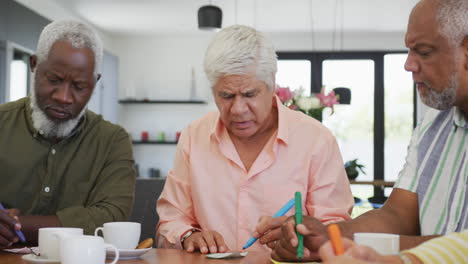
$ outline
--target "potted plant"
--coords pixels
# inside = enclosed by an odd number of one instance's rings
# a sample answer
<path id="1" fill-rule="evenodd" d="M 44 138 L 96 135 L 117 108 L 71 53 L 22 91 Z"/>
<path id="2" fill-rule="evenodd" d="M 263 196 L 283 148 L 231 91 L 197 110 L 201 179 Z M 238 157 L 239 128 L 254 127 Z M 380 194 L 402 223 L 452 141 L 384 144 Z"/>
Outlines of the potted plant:
<path id="1" fill-rule="evenodd" d="M 359 171 L 363 173 L 364 174 L 366 174 L 364 170 L 365 166 L 361 164 L 358 163 L 358 159 L 354 159 L 354 160 L 347 161 L 344 166 L 345 168 L 346 173 L 349 180 L 355 180 L 359 174 Z"/>

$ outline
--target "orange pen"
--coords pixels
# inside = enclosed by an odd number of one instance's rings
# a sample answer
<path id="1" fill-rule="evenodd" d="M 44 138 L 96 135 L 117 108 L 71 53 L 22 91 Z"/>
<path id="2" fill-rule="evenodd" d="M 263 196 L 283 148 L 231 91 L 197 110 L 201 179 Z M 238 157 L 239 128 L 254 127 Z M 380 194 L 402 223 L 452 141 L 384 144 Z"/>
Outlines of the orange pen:
<path id="1" fill-rule="evenodd" d="M 344 248 L 343 241 L 342 239 L 340 230 L 338 225 L 336 224 L 331 224 L 327 226 L 328 233 L 336 256 L 338 256 L 344 254 Z"/>

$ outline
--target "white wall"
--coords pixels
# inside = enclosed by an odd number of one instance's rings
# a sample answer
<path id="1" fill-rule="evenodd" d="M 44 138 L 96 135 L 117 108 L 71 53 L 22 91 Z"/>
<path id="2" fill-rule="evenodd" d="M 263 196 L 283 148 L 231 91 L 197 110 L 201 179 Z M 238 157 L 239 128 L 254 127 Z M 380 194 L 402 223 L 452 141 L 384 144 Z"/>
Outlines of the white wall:
<path id="1" fill-rule="evenodd" d="M 202 116 L 209 111 L 216 109 L 211 99 L 210 88 L 202 70 L 202 61 L 205 49 L 212 34 L 207 33 L 193 36 L 179 36 L 175 35 L 156 37 L 139 36 L 135 37 L 127 37 L 118 42 L 120 58 L 120 99 L 128 98 L 160 100 L 190 100 L 190 95 L 192 70 L 193 66 L 195 73 L 195 85 L 198 99 L 210 102 L 202 105 L 182 104 L 120 104 L 120 122 L 131 134 L 134 139 L 140 139 L 141 131 L 149 131 L 150 139 L 155 139 L 157 133 L 163 131 L 169 140 L 174 138 L 176 132 L 181 130 L 192 121 Z M 159 168 L 164 177 L 171 168 L 174 160 L 175 145 L 134 145 L 135 156 L 140 168 L 140 174 L 147 177 L 149 168 Z"/>
<path id="2" fill-rule="evenodd" d="M 307 32 L 305 33 L 277 33 L 269 34 L 274 44 L 277 51 L 309 51 L 313 50 L 318 51 L 338 51 L 375 50 L 405 50 L 404 41 L 404 32 L 345 32 L 343 35 L 342 42 L 339 34 L 335 35 L 335 45 L 333 48 L 333 34 L 323 32 L 312 35 L 311 33 Z"/>
<path id="3" fill-rule="evenodd" d="M 82 21 L 86 23 L 90 23 L 83 19 L 75 13 L 61 6 L 54 2 L 49 1 L 27 0 L 14 0 L 17 2 L 27 7 L 42 16 L 53 21 L 56 20 L 70 19 L 75 20 Z M 113 45 L 115 41 L 114 37 L 110 34 L 98 29 L 97 30 L 103 41 L 104 46 L 106 50 L 112 53 L 115 53 L 115 49 Z"/>
<path id="4" fill-rule="evenodd" d="M 139 139 L 142 131 L 148 131 L 153 138 L 160 130 L 172 136 L 191 122 L 211 110 L 217 110 L 212 102 L 210 89 L 202 67 L 204 53 L 213 33 L 200 33 L 189 35 L 132 36 L 122 37 L 115 45 L 120 56 L 120 86 L 119 95 L 121 99 L 129 97 L 140 99 L 146 98 L 155 100 L 166 99 L 185 100 L 189 99 L 191 83 L 191 67 L 195 69 L 195 82 L 199 98 L 211 102 L 206 105 L 181 105 L 177 104 L 165 105 L 146 104 L 142 105 L 121 105 L 119 123 L 127 129 L 135 139 Z M 400 32 L 388 33 L 349 33 L 344 35 L 343 50 L 404 50 L 403 42 L 404 34 Z M 159 168 L 163 176 L 172 168 L 175 150 L 175 145 L 136 145 L 134 149 L 136 159 L 140 166 L 141 175 L 147 176 L 149 167 Z M 311 50 L 312 44 L 310 33 L 277 33 L 269 35 L 278 51 L 302 51 Z M 315 50 L 333 50 L 331 34 L 320 33 L 316 35 Z"/>

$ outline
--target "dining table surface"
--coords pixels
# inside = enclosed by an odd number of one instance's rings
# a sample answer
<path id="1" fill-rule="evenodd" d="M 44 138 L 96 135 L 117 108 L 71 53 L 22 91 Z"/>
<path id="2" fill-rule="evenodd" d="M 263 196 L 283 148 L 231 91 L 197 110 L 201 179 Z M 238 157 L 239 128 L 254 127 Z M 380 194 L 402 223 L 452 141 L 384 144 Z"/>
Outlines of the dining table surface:
<path id="1" fill-rule="evenodd" d="M 246 256 L 241 258 L 227 259 L 211 259 L 200 253 L 188 253 L 182 250 L 172 249 L 156 249 L 156 248 L 149 251 L 140 257 L 132 259 L 121 259 L 116 263 L 123 264 L 180 264 L 184 263 L 195 264 L 269 264 L 273 263 L 268 253 L 260 252 L 251 252 Z M 23 254 L 18 254 L 2 251 L 0 249 L 0 264 L 29 264 L 31 263 L 22 259 Z M 106 263 L 110 263 L 113 259 L 106 259 Z"/>

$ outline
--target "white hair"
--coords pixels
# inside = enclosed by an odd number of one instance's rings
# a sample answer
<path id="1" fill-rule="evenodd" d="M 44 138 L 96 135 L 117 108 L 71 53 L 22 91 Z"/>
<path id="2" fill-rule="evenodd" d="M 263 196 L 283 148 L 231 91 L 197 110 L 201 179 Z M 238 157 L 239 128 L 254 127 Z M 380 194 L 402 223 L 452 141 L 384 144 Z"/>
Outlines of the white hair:
<path id="1" fill-rule="evenodd" d="M 270 90 L 274 90 L 275 79 L 275 75 L 277 71 L 277 56 L 271 42 L 260 32 L 250 27 L 239 25 L 234 25 L 224 29 L 217 33 L 211 42 L 206 52 L 204 62 L 204 69 L 208 79 L 213 87 L 221 77 L 228 75 L 254 75 L 259 80 L 264 82 Z"/>
<path id="2" fill-rule="evenodd" d="M 447 38 L 452 46 L 456 46 L 460 45 L 465 37 L 468 36 L 468 0 L 438 0 L 439 6 L 437 15 L 437 19 L 440 27 L 441 34 Z"/>
<path id="3" fill-rule="evenodd" d="M 61 20 L 63 21 L 55 21 L 47 25 L 43 30 L 39 38 L 36 54 L 39 64 L 47 60 L 51 47 L 58 41 L 67 41 L 75 48 L 88 48 L 92 50 L 95 59 L 94 72 L 96 77 L 101 66 L 103 55 L 103 48 L 101 40 L 96 32 L 89 26 L 83 23 L 75 21 Z"/>

